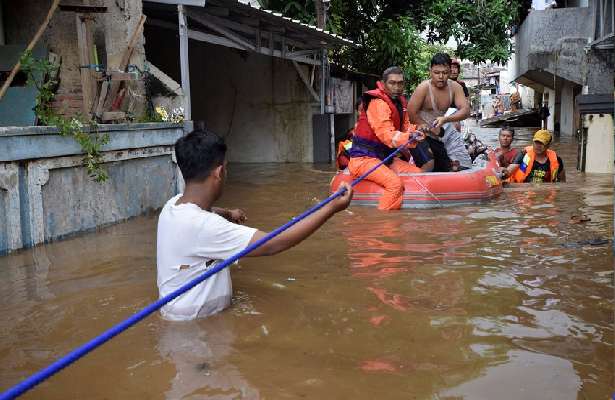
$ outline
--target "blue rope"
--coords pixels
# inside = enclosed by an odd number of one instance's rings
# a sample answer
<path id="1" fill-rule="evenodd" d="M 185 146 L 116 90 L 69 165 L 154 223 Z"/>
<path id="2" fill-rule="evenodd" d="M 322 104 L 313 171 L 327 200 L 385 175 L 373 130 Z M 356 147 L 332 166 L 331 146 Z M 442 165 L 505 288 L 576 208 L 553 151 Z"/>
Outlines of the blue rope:
<path id="1" fill-rule="evenodd" d="M 0 395 L 0 400 L 14 399 L 79 359 L 130 327 L 164 306 L 165 304 L 186 292 L 205 280 L 233 263 L 311 214 L 317 211 L 347 191 L 344 187 L 326 199 L 274 230 L 236 254 L 230 257 L 180 288 L 149 305 L 90 341 L 72 351 L 58 360 L 12 387 Z M 368 171 L 352 182 L 351 187 L 353 187 L 379 167 L 395 156 L 406 145 L 402 145 Z"/>

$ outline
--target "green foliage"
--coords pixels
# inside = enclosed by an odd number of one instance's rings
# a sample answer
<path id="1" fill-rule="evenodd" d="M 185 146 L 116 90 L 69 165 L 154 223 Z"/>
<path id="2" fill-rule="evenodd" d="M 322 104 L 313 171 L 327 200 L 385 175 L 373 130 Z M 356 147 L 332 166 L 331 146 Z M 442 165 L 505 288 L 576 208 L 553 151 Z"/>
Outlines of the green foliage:
<path id="1" fill-rule="evenodd" d="M 97 182 L 105 182 L 108 178 L 108 174 L 102 166 L 102 147 L 110 141 L 108 134 L 100 135 L 97 129 L 97 124 L 93 121 L 88 121 L 82 116 L 69 118 L 58 114 L 50 107 L 54 97 L 54 93 L 58 83 L 57 78 L 58 66 L 45 59 L 35 59 L 30 52 L 25 52 L 21 58 L 21 70 L 27 74 L 28 79 L 27 84 L 35 86 L 38 90 L 34 110 L 39 122 L 48 126 L 56 126 L 60 135 L 73 137 L 80 145 L 85 155 L 83 163 L 87 170 L 90 177 Z"/>
<path id="2" fill-rule="evenodd" d="M 457 44 L 456 54 L 461 58 L 468 59 L 476 63 L 490 61 L 505 64 L 513 51 L 510 39 L 512 27 L 518 22 L 524 7 L 529 7 L 526 0 L 431 0 L 432 6 L 424 20 L 430 41 L 446 42 L 452 36 Z"/>
<path id="3" fill-rule="evenodd" d="M 499 63 L 506 63 L 512 51 L 510 32 L 531 5 L 532 0 L 331 0 L 327 23 L 327 29 L 357 43 L 361 47 L 341 49 L 332 54 L 333 62 L 363 72 L 380 75 L 387 66 L 398 65 L 406 70 L 410 88 L 427 76 L 430 57 L 436 52 L 443 50 L 453 53 L 450 49 L 445 49 L 443 45 L 452 37 L 457 41 L 456 56 L 478 63 L 489 60 Z M 314 24 L 315 17 L 314 0 L 260 0 L 264 7 L 279 11 L 290 17 Z M 425 32 L 426 38 L 421 36 L 419 32 Z"/>
<path id="4" fill-rule="evenodd" d="M 280 0 L 261 0 L 260 3 L 265 9 L 278 10 L 285 15 L 302 21 L 312 25 L 316 25 L 316 14 L 313 0 L 290 1 Z"/>
<path id="5" fill-rule="evenodd" d="M 357 49 L 345 49 L 335 55 L 336 62 L 349 66 L 360 71 L 379 75 L 387 68 L 395 64 L 404 70 L 408 88 L 411 92 L 420 82 L 428 77 L 429 62 L 433 54 L 439 51 L 451 51 L 443 46 L 432 45 L 422 38 L 409 17 L 401 16 L 394 20 L 388 19 L 380 21 L 364 38 L 363 46 Z"/>

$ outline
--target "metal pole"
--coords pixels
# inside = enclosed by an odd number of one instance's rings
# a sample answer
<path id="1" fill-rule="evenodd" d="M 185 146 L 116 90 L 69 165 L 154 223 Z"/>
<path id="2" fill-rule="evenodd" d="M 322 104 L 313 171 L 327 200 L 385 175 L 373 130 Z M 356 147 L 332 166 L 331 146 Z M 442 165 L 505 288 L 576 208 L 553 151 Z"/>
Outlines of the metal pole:
<path id="1" fill-rule="evenodd" d="M 188 121 L 191 120 L 191 108 L 190 85 L 189 73 L 188 34 L 187 20 L 185 13 L 184 6 L 180 4 L 178 8 L 179 34 L 180 38 L 180 58 L 181 80 L 184 97 L 184 119 Z"/>
<path id="2" fill-rule="evenodd" d="M 324 47 L 321 51 L 321 59 L 320 94 L 320 114 L 324 114 L 325 112 L 325 97 L 326 93 L 325 84 L 325 78 L 326 54 L 326 50 Z"/>
<path id="3" fill-rule="evenodd" d="M 2 1 L 0 1 L 0 45 L 5 45 L 4 26 L 3 22 L 3 18 Z"/>

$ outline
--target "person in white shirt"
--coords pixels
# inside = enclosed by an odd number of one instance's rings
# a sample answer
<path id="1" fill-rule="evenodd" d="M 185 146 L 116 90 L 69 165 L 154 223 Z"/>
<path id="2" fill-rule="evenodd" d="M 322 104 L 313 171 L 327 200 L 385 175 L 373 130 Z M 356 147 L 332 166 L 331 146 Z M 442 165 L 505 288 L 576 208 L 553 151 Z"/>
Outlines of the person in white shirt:
<path id="1" fill-rule="evenodd" d="M 213 207 L 213 203 L 221 196 L 226 174 L 226 146 L 220 136 L 201 130 L 195 130 L 177 141 L 175 145 L 175 156 L 185 182 L 184 193 L 176 195 L 165 204 L 159 216 L 157 232 L 157 283 L 160 297 L 164 297 L 222 261 L 239 252 L 268 233 L 241 225 L 247 219 L 242 210 L 230 210 Z M 228 307 L 231 302 L 232 289 L 229 269 L 225 268 L 185 293 L 166 304 L 161 310 L 163 318 L 176 321 L 189 320 L 214 314 Z M 347 190 L 344 194 L 248 254 L 254 256 L 272 255 L 291 248 L 313 233 L 335 213 L 348 207 L 352 197 L 352 190 L 349 185 L 343 185 Z"/>

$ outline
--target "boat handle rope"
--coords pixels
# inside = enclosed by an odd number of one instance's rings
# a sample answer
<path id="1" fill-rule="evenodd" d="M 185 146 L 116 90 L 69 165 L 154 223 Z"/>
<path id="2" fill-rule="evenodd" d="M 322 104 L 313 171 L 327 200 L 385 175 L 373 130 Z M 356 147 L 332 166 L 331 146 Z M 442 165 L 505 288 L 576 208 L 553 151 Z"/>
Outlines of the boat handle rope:
<path id="1" fill-rule="evenodd" d="M 430 195 L 436 200 L 439 207 L 443 207 L 443 206 L 439 198 L 436 196 L 416 177 L 412 175 L 411 174 L 412 177 L 415 181 L 424 191 Z"/>
<path id="2" fill-rule="evenodd" d="M 116 336 L 145 318 L 162 307 L 167 303 L 186 292 L 205 280 L 251 252 L 303 219 L 317 211 L 346 192 L 346 188 L 341 188 L 332 195 L 266 235 L 241 251 L 223 261 L 186 284 L 151 304 L 84 344 L 65 355 L 43 369 L 31 375 L 19 383 L 0 394 L 0 400 L 14 399 L 50 377 Z M 376 165 L 352 182 L 350 186 L 353 187 L 382 165 L 392 159 L 395 155 L 409 144 L 418 139 L 414 132 L 409 141 L 395 150 Z"/>

